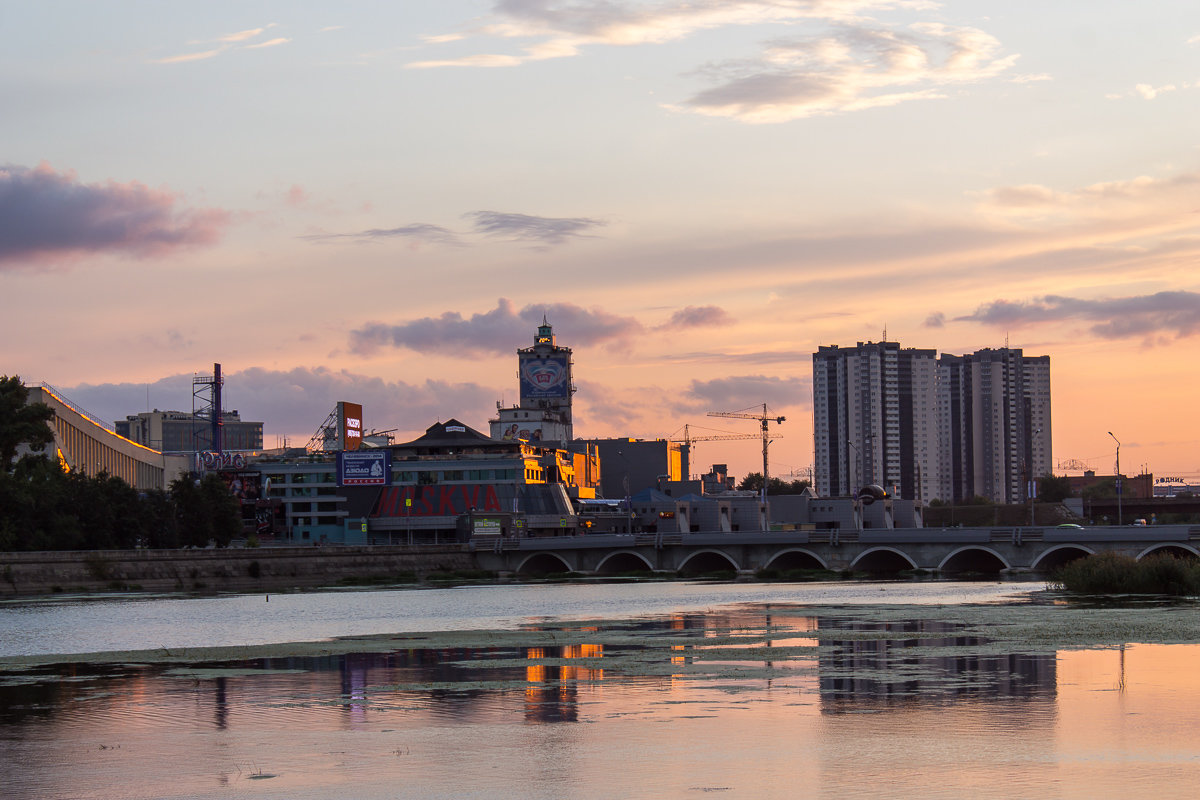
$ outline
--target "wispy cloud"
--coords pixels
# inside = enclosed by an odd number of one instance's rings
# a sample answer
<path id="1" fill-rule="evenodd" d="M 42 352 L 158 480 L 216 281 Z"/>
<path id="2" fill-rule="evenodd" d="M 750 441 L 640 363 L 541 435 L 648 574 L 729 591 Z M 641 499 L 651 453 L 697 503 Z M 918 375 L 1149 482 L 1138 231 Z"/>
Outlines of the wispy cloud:
<path id="1" fill-rule="evenodd" d="M 477 236 L 489 238 L 500 238 L 515 242 L 531 243 L 540 248 L 561 245 L 573 239 L 587 237 L 590 231 L 605 225 L 604 221 L 588 218 L 554 218 L 507 212 L 477 211 L 463 215 L 472 223 L 470 230 L 460 234 L 444 227 L 427 223 L 412 223 L 389 228 L 376 228 L 350 233 L 329 233 L 311 234 L 300 237 L 312 241 L 328 241 L 342 239 L 367 241 L 397 238 L 403 238 L 439 244 L 458 246 L 466 244 L 462 236 Z"/>
<path id="2" fill-rule="evenodd" d="M 152 60 L 151 63 L 164 64 L 184 63 L 209 59 L 234 49 L 254 49 L 277 46 L 291 41 L 291 39 L 282 37 L 252 44 L 242 44 L 262 35 L 266 31 L 271 28 L 277 27 L 277 23 L 271 23 L 264 26 L 221 35 L 206 41 L 218 43 L 216 47 L 197 52 L 185 53 Z M 201 41 L 192 41 L 192 45 L 204 43 Z"/>
<path id="3" fill-rule="evenodd" d="M 396 227 L 369 229 L 355 233 L 311 234 L 299 237 L 310 241 L 321 242 L 344 239 L 366 242 L 389 239 L 406 239 L 423 242 L 457 246 L 463 244 L 454 232 L 440 226 L 424 223 L 415 223 Z"/>
<path id="4" fill-rule="evenodd" d="M 709 305 L 707 306 L 689 306 L 675 311 L 667 321 L 656 328 L 660 330 L 667 330 L 731 325 L 734 321 L 725 310 L 717 306 Z"/>
<path id="5" fill-rule="evenodd" d="M 779 122 L 822 114 L 832 114 L 943 96 L 946 87 L 990 79 L 1009 69 L 1018 56 L 1001 54 L 1000 42 L 982 30 L 928 21 L 892 26 L 866 16 L 877 11 L 929 12 L 938 5 L 916 0 L 676 0 L 638 3 L 589 0 L 565 4 L 547 0 L 502 0 L 494 5 L 492 17 L 470 29 L 426 38 L 426 44 L 462 47 L 461 43 L 475 39 L 515 43 L 515 47 L 489 52 L 473 52 L 411 62 L 409 68 L 468 67 L 514 67 L 532 61 L 576 56 L 589 46 L 655 45 L 680 40 L 702 31 L 728 27 L 769 25 L 821 31 L 769 42 L 758 57 L 714 64 L 697 71 L 717 85 L 669 108 L 748 122 Z M 1026 75 L 1020 80 L 1045 80 L 1045 75 Z"/>
<path id="6" fill-rule="evenodd" d="M 565 4 L 550 0 L 500 0 L 494 4 L 492 17 L 468 30 L 425 39 L 434 42 L 451 42 L 471 38 L 524 42 L 514 54 L 478 54 L 410 63 L 410 69 L 455 66 L 515 66 L 531 61 L 576 56 L 587 46 L 628 46 L 665 43 L 682 39 L 701 31 L 733 26 L 792 24 L 807 20 L 851 20 L 868 11 L 888 9 L 930 9 L 935 3 L 912 0 L 676 0 L 652 2 L 615 2 L 611 0 L 586 0 Z"/>
<path id="7" fill-rule="evenodd" d="M 1162 94 L 1176 91 L 1177 87 L 1173 84 L 1168 84 L 1157 87 L 1147 84 L 1142 83 L 1135 86 L 1135 90 L 1143 99 L 1152 100 Z"/>
<path id="8" fill-rule="evenodd" d="M 1049 295 L 1024 301 L 997 300 L 980 306 L 974 313 L 957 317 L 958 321 L 972 321 L 1004 328 L 1074 320 L 1090 322 L 1091 333 L 1105 340 L 1168 335 L 1178 339 L 1200 334 L 1200 294 L 1189 291 L 1166 291 L 1148 295 L 1094 299 L 1085 299 L 1056 295 Z M 1153 343 L 1153 338 L 1146 338 L 1147 343 Z"/>
<path id="9" fill-rule="evenodd" d="M 289 38 L 280 37 L 258 43 L 247 45 L 244 49 L 258 49 L 278 46 L 293 41 Z"/>
<path id="10" fill-rule="evenodd" d="M 1016 55 L 1002 56 L 1000 42 L 982 30 L 922 22 L 901 30 L 862 26 L 841 26 L 821 36 L 776 41 L 770 45 L 759 59 L 725 62 L 708 66 L 701 72 L 718 85 L 693 96 L 676 108 L 707 115 L 732 118 L 749 123 L 775 123 L 813 116 L 834 114 L 893 105 L 914 100 L 944 97 L 947 86 L 977 82 L 995 77 L 1014 65 Z"/>
<path id="11" fill-rule="evenodd" d="M 476 211 L 466 215 L 473 220 L 475 232 L 487 236 L 505 238 L 514 241 L 534 242 L 543 245 L 559 245 L 570 239 L 588 235 L 589 231 L 606 224 L 602 221 L 590 218 L 556 218 L 490 211 Z"/>
<path id="12" fill-rule="evenodd" d="M 1159 228 L 1181 213 L 1190 217 L 1185 222 L 1191 228 L 1195 223 L 1190 216 L 1196 208 L 1195 193 L 1200 184 L 1200 172 L 1182 172 L 1165 177 L 1141 176 L 1130 179 L 1099 182 L 1071 190 L 1060 190 L 1042 185 L 1032 184 L 994 188 L 977 194 L 980 212 L 1009 219 L 1042 220 L 1100 221 L 1136 217 L 1149 217 L 1158 221 L 1150 223 Z"/>
<path id="13" fill-rule="evenodd" d="M 216 56 L 228 49 L 228 47 L 221 47 L 204 51 L 183 54 L 154 60 L 153 63 L 166 64 L 182 63 L 208 59 Z"/>
<path id="14" fill-rule="evenodd" d="M 512 302 L 500 297 L 494 310 L 465 317 L 460 312 L 446 312 L 438 317 L 427 317 L 396 324 L 374 322 L 351 332 L 351 347 L 357 353 L 370 353 L 382 346 L 402 347 L 419 352 L 511 353 L 513 349 L 531 341 L 532 332 L 545 316 L 553 325 L 570 330 L 573 345 L 627 346 L 631 338 L 645 329 L 635 318 L 609 313 L 601 309 L 588 309 L 569 303 L 532 304 L 517 310 Z"/>
<path id="15" fill-rule="evenodd" d="M 249 29 L 225 35 L 218 37 L 217 41 L 229 43 L 239 43 L 257 37 L 271 27 L 275 27 L 276 23 L 273 23 L 266 26 L 257 28 Z"/>
<path id="16" fill-rule="evenodd" d="M 119 253 L 141 257 L 162 255 L 175 249 L 215 243 L 231 218 L 226 210 L 179 208 L 179 196 L 164 190 L 154 190 L 136 182 L 80 183 L 72 172 L 58 172 L 44 163 L 32 169 L 13 165 L 0 167 L 0 269 L 12 269 L 32 263 L 91 254 Z"/>

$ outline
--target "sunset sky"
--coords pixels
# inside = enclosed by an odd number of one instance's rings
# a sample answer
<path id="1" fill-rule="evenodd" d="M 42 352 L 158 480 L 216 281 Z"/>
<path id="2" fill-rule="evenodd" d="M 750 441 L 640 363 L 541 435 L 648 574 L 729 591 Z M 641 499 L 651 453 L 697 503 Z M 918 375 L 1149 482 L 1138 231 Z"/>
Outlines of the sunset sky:
<path id="1" fill-rule="evenodd" d="M 772 449 L 772 474 L 805 473 L 812 461 L 811 353 L 820 345 L 887 339 L 955 354 L 1008 344 L 1052 359 L 1054 462 L 1075 458 L 1104 473 L 1113 470 L 1112 430 L 1121 441 L 1123 471 L 1200 477 L 1196 360 L 1200 315 L 1200 5 L 1182 0 L 1068 2 L 875 0 L 405 0 L 395 3 L 145 2 L 2 3 L 0 15 L 0 373 L 51 384 L 108 421 L 150 408 L 191 409 L 191 376 L 223 363 L 228 407 L 265 424 L 265 444 L 304 444 L 339 399 L 362 402 L 367 428 L 396 429 L 401 441 L 450 416 L 485 431 L 497 401 L 517 401 L 515 348 L 529 345 L 544 313 L 576 360 L 576 436 L 667 437 L 691 425 L 754 434 L 757 424 L 705 416 L 766 403 L 786 420 Z M 694 468 L 727 461 L 738 476 L 762 467 L 757 441 L 698 444 Z"/>

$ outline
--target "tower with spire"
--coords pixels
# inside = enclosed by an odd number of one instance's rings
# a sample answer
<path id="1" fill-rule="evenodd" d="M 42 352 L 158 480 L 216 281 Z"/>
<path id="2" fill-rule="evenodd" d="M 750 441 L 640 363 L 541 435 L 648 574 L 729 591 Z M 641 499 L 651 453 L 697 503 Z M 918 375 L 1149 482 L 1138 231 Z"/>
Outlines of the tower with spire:
<path id="1" fill-rule="evenodd" d="M 518 376 L 520 392 L 520 404 L 506 408 L 497 402 L 497 418 L 490 421 L 492 439 L 517 439 L 565 444 L 573 439 L 572 416 L 572 396 L 576 390 L 572 378 L 572 349 L 557 345 L 553 329 L 544 315 L 531 347 L 518 349 Z"/>

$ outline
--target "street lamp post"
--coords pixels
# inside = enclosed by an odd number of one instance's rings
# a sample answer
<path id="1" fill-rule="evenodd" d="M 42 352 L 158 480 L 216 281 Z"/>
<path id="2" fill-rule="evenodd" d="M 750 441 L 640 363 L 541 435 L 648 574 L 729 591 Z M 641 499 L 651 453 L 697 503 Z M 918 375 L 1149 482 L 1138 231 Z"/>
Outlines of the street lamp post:
<path id="1" fill-rule="evenodd" d="M 862 459 L 862 455 L 858 447 L 853 441 L 847 440 L 847 445 L 854 449 L 857 465 L 851 472 L 850 464 L 847 464 L 847 478 L 850 486 L 845 487 L 850 490 L 852 495 L 857 493 L 858 486 L 861 486 L 863 466 Z"/>
<path id="2" fill-rule="evenodd" d="M 1108 434 L 1113 438 L 1116 443 L 1116 469 L 1115 486 L 1118 503 L 1118 526 L 1123 525 L 1122 512 L 1122 481 L 1119 458 L 1120 442 L 1110 430 Z"/>
<path id="3" fill-rule="evenodd" d="M 854 449 L 856 455 L 859 462 L 858 468 L 855 471 L 855 476 L 858 480 L 849 482 L 859 485 L 850 491 L 852 513 L 855 519 L 855 529 L 861 531 L 862 527 L 861 510 L 862 512 L 861 501 L 858 496 L 859 492 L 859 488 L 862 484 L 862 454 L 857 446 L 847 438 L 847 444 Z M 850 471 L 848 468 L 847 472 L 849 481 L 850 475 Z"/>
<path id="4" fill-rule="evenodd" d="M 1035 514 L 1034 505 L 1037 492 L 1037 480 L 1034 476 L 1034 470 L 1032 456 L 1032 445 L 1031 448 L 1029 466 L 1027 472 L 1027 492 L 1029 496 L 1030 508 L 1030 523 L 1031 527 L 1035 525 Z M 1041 433 L 1041 429 L 1038 429 L 1033 432 L 1031 439 L 1031 445 Z"/>

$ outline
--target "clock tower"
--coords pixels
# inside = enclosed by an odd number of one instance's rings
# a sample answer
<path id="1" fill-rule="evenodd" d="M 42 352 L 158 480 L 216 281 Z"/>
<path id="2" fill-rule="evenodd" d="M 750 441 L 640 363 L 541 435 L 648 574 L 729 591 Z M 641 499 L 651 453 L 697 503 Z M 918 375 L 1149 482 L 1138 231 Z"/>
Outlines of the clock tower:
<path id="1" fill-rule="evenodd" d="M 551 325 L 544 316 L 543 322 L 537 329 L 532 347 L 518 349 L 518 376 L 520 392 L 520 404 L 506 409 L 497 403 L 498 418 L 490 421 L 492 438 L 564 443 L 573 440 L 572 419 L 572 396 L 576 390 L 572 378 L 572 352 L 570 348 L 559 347 Z"/>

